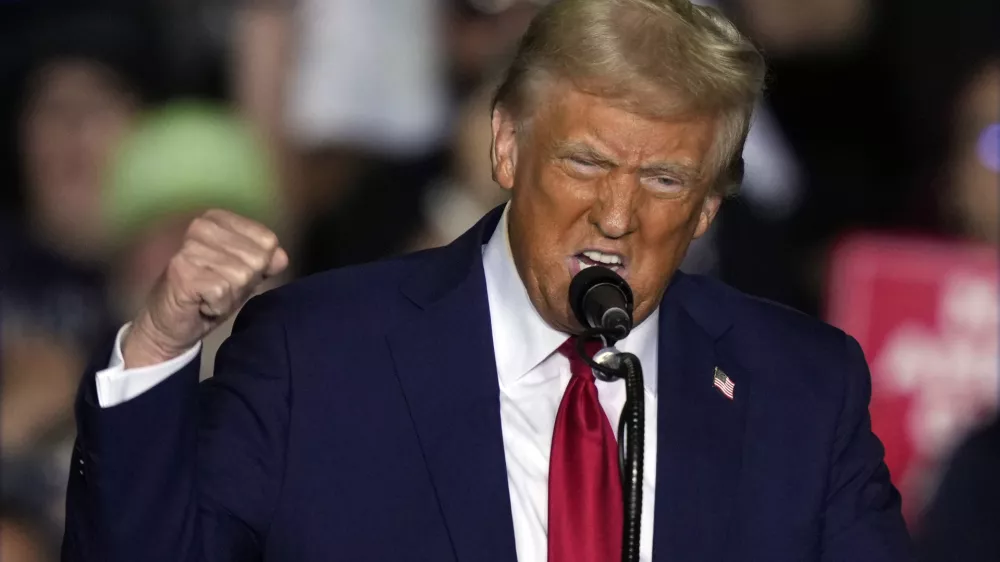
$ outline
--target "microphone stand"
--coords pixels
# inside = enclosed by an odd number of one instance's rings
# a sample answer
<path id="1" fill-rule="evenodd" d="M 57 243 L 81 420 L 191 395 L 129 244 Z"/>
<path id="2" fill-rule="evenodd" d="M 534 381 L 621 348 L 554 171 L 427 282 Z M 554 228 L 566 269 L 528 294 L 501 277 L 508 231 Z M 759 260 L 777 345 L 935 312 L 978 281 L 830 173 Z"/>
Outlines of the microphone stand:
<path id="1" fill-rule="evenodd" d="M 642 505 L 642 489 L 644 446 L 644 401 L 643 378 L 640 360 L 634 354 L 621 352 L 612 347 L 615 333 L 602 329 L 590 329 L 577 339 L 577 352 L 603 380 L 624 379 L 626 386 L 626 400 L 619 423 L 618 432 L 619 461 L 622 483 L 624 516 L 623 521 L 622 562 L 638 562 Z M 599 336 L 608 345 L 592 359 L 584 352 L 584 342 Z"/>

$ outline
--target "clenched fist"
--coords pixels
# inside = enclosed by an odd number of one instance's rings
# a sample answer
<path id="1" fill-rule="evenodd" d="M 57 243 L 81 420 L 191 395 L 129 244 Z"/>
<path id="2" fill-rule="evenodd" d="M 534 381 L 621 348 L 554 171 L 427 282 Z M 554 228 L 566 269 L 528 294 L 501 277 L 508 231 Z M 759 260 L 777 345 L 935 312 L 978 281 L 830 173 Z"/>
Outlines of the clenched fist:
<path id="1" fill-rule="evenodd" d="M 283 271 L 288 266 L 288 256 L 280 246 L 276 235 L 261 224 L 227 211 L 211 210 L 193 220 L 186 232 L 182 248 L 174 255 L 121 344 L 125 368 L 135 368 L 161 363 L 184 353 L 240 308 L 262 281 Z"/>

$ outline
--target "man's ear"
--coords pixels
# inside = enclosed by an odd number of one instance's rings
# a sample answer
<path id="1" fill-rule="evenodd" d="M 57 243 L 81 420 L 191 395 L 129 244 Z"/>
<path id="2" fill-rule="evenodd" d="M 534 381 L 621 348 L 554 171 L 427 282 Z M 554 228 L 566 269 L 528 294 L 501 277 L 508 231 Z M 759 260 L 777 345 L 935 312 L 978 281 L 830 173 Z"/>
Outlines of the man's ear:
<path id="1" fill-rule="evenodd" d="M 504 189 L 508 190 L 513 188 L 517 159 L 517 129 L 516 122 L 508 112 L 499 107 L 493 108 L 491 125 L 492 131 L 491 158 L 493 179 Z"/>
<path id="2" fill-rule="evenodd" d="M 711 194 L 706 196 L 701 209 L 697 227 L 693 238 L 698 238 L 706 233 L 714 220 L 721 205 L 722 200 L 722 196 L 718 194 Z"/>

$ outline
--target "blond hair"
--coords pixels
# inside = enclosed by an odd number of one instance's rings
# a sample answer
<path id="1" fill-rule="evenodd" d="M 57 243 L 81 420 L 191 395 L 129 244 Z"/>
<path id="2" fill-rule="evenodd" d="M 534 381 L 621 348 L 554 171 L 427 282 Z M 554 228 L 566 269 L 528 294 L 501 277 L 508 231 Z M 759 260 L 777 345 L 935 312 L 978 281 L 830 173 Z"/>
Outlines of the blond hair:
<path id="1" fill-rule="evenodd" d="M 578 90 L 608 98 L 627 105 L 630 111 L 659 118 L 692 114 L 717 115 L 721 128 L 712 160 L 719 193 L 734 193 L 742 176 L 742 150 L 756 102 L 762 93 L 766 69 L 762 54 L 717 9 L 692 4 L 689 0 L 556 0 L 540 11 L 528 28 L 494 100 L 494 108 L 501 107 L 523 122 L 527 120 L 533 92 L 541 81 L 566 80 Z"/>

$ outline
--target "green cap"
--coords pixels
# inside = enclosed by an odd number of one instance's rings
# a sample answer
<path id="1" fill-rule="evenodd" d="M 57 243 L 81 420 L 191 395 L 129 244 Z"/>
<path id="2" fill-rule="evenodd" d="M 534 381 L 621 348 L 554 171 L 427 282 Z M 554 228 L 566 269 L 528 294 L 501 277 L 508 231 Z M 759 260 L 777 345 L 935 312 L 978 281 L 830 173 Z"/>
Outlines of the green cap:
<path id="1" fill-rule="evenodd" d="M 267 152 L 259 142 L 250 126 L 225 108 L 202 102 L 187 101 L 171 103 L 146 115 L 131 134 L 126 137 L 111 163 L 105 187 L 105 207 L 108 230 L 114 243 L 123 243 L 156 221 L 176 215 L 202 211 L 211 208 L 224 208 L 273 227 L 279 217 L 279 198 L 276 177 Z"/>

